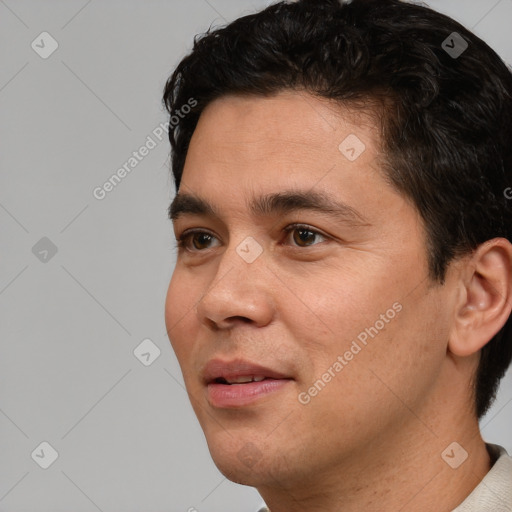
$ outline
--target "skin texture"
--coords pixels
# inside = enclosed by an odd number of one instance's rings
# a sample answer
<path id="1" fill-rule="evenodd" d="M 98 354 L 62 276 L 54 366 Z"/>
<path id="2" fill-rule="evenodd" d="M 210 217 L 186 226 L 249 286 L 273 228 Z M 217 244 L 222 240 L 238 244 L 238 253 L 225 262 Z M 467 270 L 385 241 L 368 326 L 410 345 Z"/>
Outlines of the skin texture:
<path id="1" fill-rule="evenodd" d="M 190 145 L 179 192 L 193 194 L 210 202 L 220 212 L 219 218 L 184 214 L 173 221 L 176 236 L 193 227 L 213 236 L 205 241 L 196 235 L 180 248 L 166 302 L 166 320 L 169 336 L 183 372 L 186 387 L 217 467 L 231 480 L 256 487 L 273 512 L 316 510 L 353 512 L 410 510 L 449 511 L 462 502 L 488 471 L 491 463 L 478 429 L 470 383 L 477 366 L 480 349 L 503 324 L 510 313 L 510 244 L 501 238 L 493 240 L 475 254 L 451 263 L 443 286 L 429 279 L 423 223 L 412 204 L 390 186 L 383 175 L 378 126 L 371 115 L 347 109 L 305 93 L 286 91 L 272 97 L 225 96 L 209 104 L 201 116 Z M 240 358 L 277 370 L 292 378 L 284 387 L 245 407 L 220 408 L 210 405 L 200 372 L 213 357 L 229 360 Z M 341 219 L 309 210 L 255 217 L 246 205 L 255 196 L 289 190 L 325 192 L 358 211 L 363 219 Z M 305 405 L 298 400 L 352 345 L 359 333 L 374 325 L 395 303 L 400 309 L 339 372 Z M 454 440 L 468 453 L 468 459 L 455 470 L 440 456 Z M 351 162 L 337 147 L 352 133 L 366 146 L 358 158 Z M 235 249 L 250 235 L 259 243 L 263 252 L 250 264 Z M 297 222 L 319 233 L 300 238 L 296 230 L 286 234 L 284 228 Z"/>

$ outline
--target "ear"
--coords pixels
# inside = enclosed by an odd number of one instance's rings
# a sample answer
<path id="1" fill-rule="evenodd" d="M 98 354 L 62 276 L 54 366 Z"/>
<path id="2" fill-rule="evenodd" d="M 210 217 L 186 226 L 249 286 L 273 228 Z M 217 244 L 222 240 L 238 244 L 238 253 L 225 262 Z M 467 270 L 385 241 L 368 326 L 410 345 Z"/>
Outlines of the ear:
<path id="1" fill-rule="evenodd" d="M 455 312 L 456 316 L 450 337 L 448 348 L 454 354 L 462 357 L 471 355 L 477 352 L 491 340 L 500 330 L 509 318 L 512 308 L 512 244 L 504 238 L 495 238 L 480 245 L 466 261 L 460 274 L 462 293 Z"/>

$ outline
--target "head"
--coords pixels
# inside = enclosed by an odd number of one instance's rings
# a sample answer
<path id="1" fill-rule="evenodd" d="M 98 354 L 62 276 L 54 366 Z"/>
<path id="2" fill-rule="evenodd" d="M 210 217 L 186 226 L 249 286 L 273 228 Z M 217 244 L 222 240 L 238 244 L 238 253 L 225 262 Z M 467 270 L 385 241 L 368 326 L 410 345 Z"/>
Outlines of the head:
<path id="1" fill-rule="evenodd" d="M 169 130 L 177 197 L 170 209 L 177 235 L 187 232 L 169 288 L 166 316 L 169 333 L 193 404 L 218 467 L 231 478 L 256 486 L 267 470 L 289 473 L 299 460 L 320 468 L 376 439 L 387 439 L 417 420 L 405 412 L 427 413 L 445 398 L 447 389 L 457 389 L 452 398 L 475 422 L 487 411 L 512 357 L 512 331 L 510 317 L 512 203 L 505 192 L 512 184 L 512 74 L 493 50 L 458 23 L 425 7 L 394 0 L 281 2 L 197 38 L 191 53 L 181 61 L 165 86 L 164 101 L 171 115 L 180 114 Z M 269 385 L 250 384 L 259 395 L 253 400 L 248 388 L 237 395 L 234 387 L 211 381 L 229 362 L 239 369 L 257 362 L 269 376 Z"/>

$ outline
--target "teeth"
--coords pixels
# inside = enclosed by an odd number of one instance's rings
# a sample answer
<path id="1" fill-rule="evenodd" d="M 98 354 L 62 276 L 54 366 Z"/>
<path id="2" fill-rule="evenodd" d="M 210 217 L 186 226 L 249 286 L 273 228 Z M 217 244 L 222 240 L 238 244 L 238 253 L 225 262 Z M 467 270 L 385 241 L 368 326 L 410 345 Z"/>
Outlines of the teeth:
<path id="1" fill-rule="evenodd" d="M 236 383 L 245 383 L 252 382 L 253 378 L 254 377 L 248 376 L 243 376 L 230 380 L 227 381 L 231 384 Z"/>
<path id="2" fill-rule="evenodd" d="M 266 378 L 263 376 L 241 376 L 234 379 L 226 380 L 230 384 L 240 384 L 253 382 L 260 382 L 264 380 Z"/>

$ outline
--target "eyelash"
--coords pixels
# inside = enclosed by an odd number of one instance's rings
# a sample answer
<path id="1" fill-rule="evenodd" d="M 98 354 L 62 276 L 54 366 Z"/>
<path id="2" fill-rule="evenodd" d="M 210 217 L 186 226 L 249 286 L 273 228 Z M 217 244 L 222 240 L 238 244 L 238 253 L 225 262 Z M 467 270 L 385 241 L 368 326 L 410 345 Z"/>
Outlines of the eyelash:
<path id="1" fill-rule="evenodd" d="M 209 249 L 204 249 L 200 250 L 196 249 L 189 249 L 186 242 L 190 239 L 193 235 L 204 234 L 208 235 L 214 238 L 217 238 L 207 231 L 196 229 L 198 230 L 194 230 L 187 231 L 183 233 L 178 237 L 176 239 L 177 245 L 176 243 L 177 248 L 182 249 L 186 249 L 192 252 L 203 252 Z M 283 229 L 287 236 L 295 230 L 304 230 L 327 239 L 329 238 L 328 236 L 315 229 L 308 225 L 302 224 L 293 224 L 288 226 Z M 293 246 L 296 248 L 303 249 L 307 249 L 308 247 L 312 247 L 319 244 L 314 244 L 311 246 L 307 246 L 303 247 L 299 246 Z"/>

